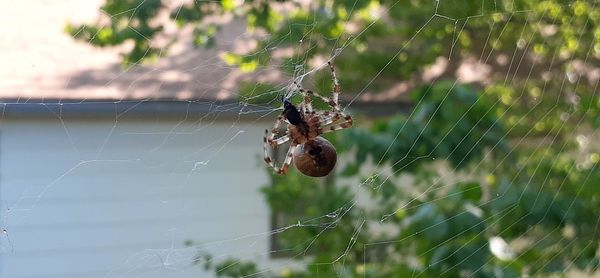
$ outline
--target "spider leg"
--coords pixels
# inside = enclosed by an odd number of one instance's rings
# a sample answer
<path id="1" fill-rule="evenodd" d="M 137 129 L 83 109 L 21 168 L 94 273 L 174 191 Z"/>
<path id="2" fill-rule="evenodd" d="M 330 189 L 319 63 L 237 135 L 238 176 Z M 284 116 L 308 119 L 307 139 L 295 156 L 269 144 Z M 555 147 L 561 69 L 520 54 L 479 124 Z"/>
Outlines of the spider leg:
<path id="1" fill-rule="evenodd" d="M 274 163 L 273 159 L 269 153 L 269 144 L 273 147 L 284 143 L 284 142 L 289 140 L 289 137 L 287 135 L 276 140 L 272 140 L 268 139 L 269 131 L 267 130 L 269 129 L 265 130 L 264 143 L 263 141 L 264 147 L 264 158 L 265 162 L 277 172 L 279 171 L 279 169 Z M 286 138 L 287 136 L 288 140 L 281 140 L 281 143 L 279 143 L 279 139 Z"/>
<path id="2" fill-rule="evenodd" d="M 322 127 L 333 123 L 337 121 L 341 118 L 341 113 L 339 112 L 323 111 L 325 112 L 318 112 L 318 115 L 320 119 L 319 125 Z"/>
<path id="3" fill-rule="evenodd" d="M 267 138 L 268 134 L 268 130 L 265 130 L 265 134 L 263 142 L 264 152 L 264 159 L 265 161 L 269 166 L 274 167 L 273 164 L 273 162 L 268 150 L 268 140 Z"/>
<path id="4" fill-rule="evenodd" d="M 280 169 L 274 168 L 276 173 L 280 175 L 285 175 L 289 169 L 289 167 L 292 161 L 293 157 L 293 153 L 297 146 L 298 145 L 292 144 L 288 150 L 283 164 Z"/>
<path id="5" fill-rule="evenodd" d="M 347 117 L 351 117 L 345 113 L 341 111 L 320 111 L 316 113 L 319 118 L 320 118 L 320 122 L 319 123 L 320 127 L 325 127 L 323 126 L 329 125 L 338 121 L 343 118 L 344 120 L 348 121 Z M 350 123 L 352 122 L 350 118 Z"/>
<path id="6" fill-rule="evenodd" d="M 337 105 L 338 107 L 338 98 L 339 94 L 341 91 L 341 87 L 337 78 L 335 70 L 333 65 L 331 61 L 328 61 L 328 64 L 330 68 L 332 74 L 333 84 L 332 100 L 336 107 Z"/>
<path id="7" fill-rule="evenodd" d="M 322 134 L 323 134 L 339 130 L 348 128 L 352 126 L 351 120 L 350 122 L 346 122 L 345 120 L 345 122 L 329 126 L 330 127 L 324 127 L 319 129 L 319 133 Z"/>
<path id="8" fill-rule="evenodd" d="M 280 125 L 286 123 L 284 116 L 280 115 L 277 119 L 272 129 L 270 135 L 268 129 L 266 129 L 263 141 L 264 147 L 264 159 L 267 164 L 274 169 L 275 172 L 281 175 L 285 174 L 287 172 L 292 159 L 293 151 L 297 145 L 292 145 L 288 150 L 284 163 L 281 167 L 276 166 L 273 159 L 270 154 L 269 150 L 269 146 L 273 148 L 283 144 L 289 141 L 290 137 L 289 133 L 286 134 L 277 138 L 275 138 L 279 129 Z"/>
<path id="9" fill-rule="evenodd" d="M 339 107 L 336 101 L 334 101 L 334 99 L 323 96 L 310 90 L 308 90 L 307 93 L 308 96 L 315 96 L 319 98 L 324 102 L 331 106 L 332 110 L 330 111 L 340 111 Z"/>
<path id="10" fill-rule="evenodd" d="M 304 114 L 309 113 L 313 113 L 312 101 L 311 97 L 307 93 L 302 87 L 300 84 L 295 81 L 294 82 L 294 83 L 302 95 L 303 97 L 303 101 L 300 105 L 301 109 L 301 112 Z"/>
<path id="11" fill-rule="evenodd" d="M 322 95 L 314 92 L 310 90 L 306 91 L 295 80 L 294 83 L 297 87 L 304 98 L 304 100 L 301 106 L 304 110 L 304 106 L 306 106 L 306 111 L 302 110 L 303 113 L 313 113 L 312 102 L 311 97 L 313 96 L 317 97 L 330 106 L 332 111 L 338 112 L 341 111 L 338 101 L 339 95 L 341 91 L 341 87 L 334 68 L 333 64 L 329 60 L 328 63 L 332 74 L 333 86 L 332 94 L 331 98 Z"/>
<path id="12" fill-rule="evenodd" d="M 319 134 L 322 134 L 339 130 L 351 127 L 353 123 L 353 120 L 351 116 L 344 113 L 345 112 L 332 112 L 333 116 L 329 119 L 322 122 L 319 128 Z M 339 120 L 344 120 L 340 122 Z M 324 114 L 328 112 L 324 112 Z"/>
<path id="13" fill-rule="evenodd" d="M 325 126 L 333 123 L 336 120 L 332 117 L 328 117 L 330 118 L 326 118 L 322 119 L 323 120 L 319 123 L 320 125 L 321 126 Z"/>
<path id="14" fill-rule="evenodd" d="M 333 65 L 331 61 L 328 61 L 332 76 L 333 84 L 332 96 L 328 103 L 332 108 L 332 112 L 333 116 L 329 120 L 323 121 L 319 130 L 320 134 L 331 132 L 343 129 L 350 128 L 353 124 L 353 120 L 351 116 L 345 113 L 340 109 L 338 101 L 339 94 L 341 93 L 341 86 L 338 79 Z M 334 123 L 339 120 L 343 118 L 343 121 L 338 123 Z M 324 112 L 323 115 L 328 116 L 329 112 Z M 326 126 L 330 124 L 334 125 Z"/>
<path id="15" fill-rule="evenodd" d="M 283 115 L 280 115 L 277 119 L 272 129 L 270 135 L 268 129 L 266 129 L 263 141 L 264 147 L 264 159 L 267 164 L 274 168 L 276 168 L 273 163 L 273 160 L 269 154 L 269 146 L 273 148 L 287 142 L 290 138 L 288 134 L 282 136 L 276 139 L 275 138 L 278 132 L 279 128 L 282 123 L 285 123 L 285 119 Z"/>
<path id="16" fill-rule="evenodd" d="M 289 141 L 290 139 L 289 135 L 285 135 L 275 139 L 270 139 L 272 140 L 267 139 L 267 143 L 272 147 L 275 147 L 285 143 Z"/>
<path id="17" fill-rule="evenodd" d="M 332 94 L 331 98 L 323 96 L 317 93 L 311 91 L 307 91 L 308 96 L 315 96 L 319 98 L 326 103 L 331 106 L 331 111 L 335 111 L 337 112 L 341 111 L 338 101 L 339 99 L 339 95 L 341 91 L 341 87 L 337 78 L 337 76 L 333 65 L 330 60 L 329 62 L 328 60 L 328 64 L 330 68 L 332 76 L 333 85 Z"/>
<path id="18" fill-rule="evenodd" d="M 267 140 L 268 129 L 266 131 L 264 143 L 264 159 L 265 161 L 277 174 L 282 175 L 286 174 L 289 169 L 289 165 L 291 164 L 293 156 L 293 152 L 295 149 L 297 145 L 294 145 L 290 146 L 286 154 L 286 156 L 284 162 L 281 167 L 276 166 L 273 160 L 269 154 Z M 286 141 L 290 138 L 287 136 L 288 135 L 284 136 L 289 138 Z"/>
<path id="19" fill-rule="evenodd" d="M 278 131 L 281 124 L 286 122 L 283 115 L 279 115 L 271 131 L 271 134 L 267 137 L 265 137 L 269 144 L 273 144 L 272 143 L 275 139 L 275 137 Z M 268 129 L 267 132 L 268 134 Z"/>

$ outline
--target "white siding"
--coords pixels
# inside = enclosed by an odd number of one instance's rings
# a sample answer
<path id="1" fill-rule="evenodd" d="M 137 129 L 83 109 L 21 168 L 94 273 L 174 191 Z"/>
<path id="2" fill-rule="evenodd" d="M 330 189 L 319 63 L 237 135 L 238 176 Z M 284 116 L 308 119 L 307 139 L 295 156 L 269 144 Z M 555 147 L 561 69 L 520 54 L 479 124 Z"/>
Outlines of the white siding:
<path id="1" fill-rule="evenodd" d="M 261 161 L 263 126 L 236 122 L 190 123 L 185 122 L 129 120 L 125 121 L 61 121 L 57 118 L 51 120 L 2 120 L 0 128 L 0 226 L 8 232 L 0 237 L 0 277 L 204 277 L 201 267 L 190 264 L 197 249 L 183 247 L 186 239 L 203 244 L 205 250 L 217 256 L 251 258 L 269 265 L 268 254 L 270 212 L 258 189 L 269 181 Z"/>

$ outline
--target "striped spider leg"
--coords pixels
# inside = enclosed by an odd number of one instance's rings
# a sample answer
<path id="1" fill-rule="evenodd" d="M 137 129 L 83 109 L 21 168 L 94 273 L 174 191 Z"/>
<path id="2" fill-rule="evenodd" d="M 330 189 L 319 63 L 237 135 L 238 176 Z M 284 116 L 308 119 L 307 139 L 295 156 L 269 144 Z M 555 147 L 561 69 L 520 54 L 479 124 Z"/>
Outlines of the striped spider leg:
<path id="1" fill-rule="evenodd" d="M 303 100 L 301 104 L 300 105 L 301 113 L 304 114 L 310 114 L 314 113 L 312 105 L 312 100 L 310 96 L 311 91 L 305 91 L 301 85 L 298 82 L 294 81 L 295 86 L 297 87 L 303 98 Z"/>
<path id="2" fill-rule="evenodd" d="M 339 95 L 341 92 L 341 84 L 340 86 L 339 81 L 337 78 L 333 64 L 329 61 L 328 60 L 328 64 L 330 68 L 332 76 L 333 85 L 332 94 L 331 98 L 327 97 L 324 96 L 309 90 L 307 93 L 308 96 L 316 96 L 331 107 L 331 111 L 333 111 L 340 112 L 341 110 L 338 103 Z"/>
<path id="3" fill-rule="evenodd" d="M 323 134 L 343 129 L 351 127 L 353 123 L 353 120 L 351 116 L 343 112 L 339 111 L 334 111 L 332 112 L 328 111 L 323 112 L 318 113 L 322 120 L 319 127 L 319 134 Z"/>
<path id="4" fill-rule="evenodd" d="M 292 157 L 294 149 L 296 148 L 296 144 L 292 144 L 289 148 L 286 155 L 284 162 L 280 167 L 274 164 L 274 160 L 269 153 L 269 147 L 272 149 L 285 143 L 289 141 L 290 137 L 287 131 L 285 135 L 275 138 L 281 124 L 287 124 L 283 115 L 280 115 L 277 120 L 272 129 L 270 135 L 268 129 L 265 130 L 264 143 L 264 159 L 267 164 L 274 169 L 275 172 L 282 175 L 287 172 L 292 161 Z"/>
<path id="5" fill-rule="evenodd" d="M 311 96 L 312 95 L 318 97 L 327 104 L 331 107 L 331 111 L 320 112 L 322 120 L 320 124 L 319 130 L 319 134 L 322 134 L 339 130 L 351 127 L 353 123 L 353 120 L 351 116 L 345 113 L 340 109 L 338 101 L 339 95 L 341 92 L 341 87 L 334 68 L 333 64 L 329 60 L 328 63 L 332 76 L 333 85 L 331 98 L 326 97 L 308 90 L 308 95 Z"/>

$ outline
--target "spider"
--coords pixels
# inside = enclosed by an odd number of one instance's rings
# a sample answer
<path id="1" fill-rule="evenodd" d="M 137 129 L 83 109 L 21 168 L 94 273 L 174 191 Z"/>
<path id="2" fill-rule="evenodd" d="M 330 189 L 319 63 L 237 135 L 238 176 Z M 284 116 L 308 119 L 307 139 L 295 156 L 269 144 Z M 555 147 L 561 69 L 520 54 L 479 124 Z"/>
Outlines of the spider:
<path id="1" fill-rule="evenodd" d="M 342 112 L 337 101 L 341 88 L 332 63 L 328 62 L 333 81 L 333 89 L 331 98 L 325 97 L 310 90 L 305 91 L 297 82 L 293 82 L 303 97 L 302 103 L 297 107 L 286 98 L 282 98 L 283 104 L 283 112 L 278 117 L 269 135 L 269 129 L 265 130 L 264 143 L 264 160 L 278 174 L 282 175 L 286 174 L 293 160 L 297 169 L 304 174 L 313 177 L 321 177 L 326 175 L 335 167 L 337 156 L 334 146 L 320 135 L 330 132 L 351 127 L 353 122 L 352 117 Z M 274 148 L 290 141 L 290 146 L 286 154 L 284 162 L 280 167 L 276 166 L 269 152 L 269 147 Z M 318 97 L 332 108 L 328 111 L 314 111 L 312 107 L 312 97 Z M 287 130 L 285 134 L 276 138 L 278 130 L 281 124 L 287 124 Z"/>

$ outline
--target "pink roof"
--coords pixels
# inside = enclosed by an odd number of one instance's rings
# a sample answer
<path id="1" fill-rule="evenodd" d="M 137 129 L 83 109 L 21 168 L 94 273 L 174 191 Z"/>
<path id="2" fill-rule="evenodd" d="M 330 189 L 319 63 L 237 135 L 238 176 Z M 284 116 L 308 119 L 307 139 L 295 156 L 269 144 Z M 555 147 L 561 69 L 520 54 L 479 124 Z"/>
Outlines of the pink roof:
<path id="1" fill-rule="evenodd" d="M 261 69 L 252 74 L 243 73 L 234 67 L 227 65 L 219 56 L 225 51 L 246 53 L 255 41 L 246 32 L 243 21 L 219 19 L 226 22 L 217 37 L 217 47 L 211 49 L 193 48 L 191 30 L 180 30 L 172 26 L 165 26 L 168 35 L 181 38 L 155 63 L 149 63 L 135 66 L 126 71 L 120 65 L 120 48 L 98 48 L 81 41 L 76 41 L 63 31 L 67 23 L 94 23 L 99 17 L 99 7 L 105 0 L 40 0 L 36 1 L 13 1 L 3 6 L 4 11 L 0 19 L 0 99 L 17 99 L 21 102 L 29 99 L 44 100 L 217 100 L 235 99 L 239 82 L 247 80 L 274 82 L 284 85 L 290 85 L 290 78 L 283 76 L 273 67 Z M 388 89 L 374 94 L 368 91 L 352 92 L 345 91 L 341 98 L 347 100 L 354 99 L 359 102 L 378 102 L 396 100 L 403 94 L 420 84 L 432 82 L 446 71 L 449 61 L 441 56 L 438 62 L 420 76 L 416 76 L 408 80 L 402 80 Z M 461 65 L 455 77 L 466 82 L 487 82 L 489 71 L 488 67 L 475 61 Z"/>
<path id="2" fill-rule="evenodd" d="M 4 11 L 0 23 L 0 99 L 56 99 L 60 100 L 75 99 L 90 99 L 226 99 L 235 97 L 237 84 L 241 81 L 252 77 L 224 63 L 219 57 L 220 53 L 227 50 L 240 50 L 247 46 L 248 40 L 243 23 L 235 21 L 225 25 L 217 40 L 218 46 L 213 49 L 194 49 L 190 41 L 190 30 L 169 30 L 183 39 L 175 45 L 156 63 L 139 65 L 124 71 L 120 65 L 119 48 L 97 48 L 85 42 L 76 41 L 63 31 L 67 22 L 78 23 L 93 23 L 97 18 L 102 0 L 40 0 L 38 1 L 12 1 L 3 7 Z M 280 75 L 274 71 L 261 71 L 261 78 L 278 79 Z"/>

